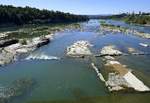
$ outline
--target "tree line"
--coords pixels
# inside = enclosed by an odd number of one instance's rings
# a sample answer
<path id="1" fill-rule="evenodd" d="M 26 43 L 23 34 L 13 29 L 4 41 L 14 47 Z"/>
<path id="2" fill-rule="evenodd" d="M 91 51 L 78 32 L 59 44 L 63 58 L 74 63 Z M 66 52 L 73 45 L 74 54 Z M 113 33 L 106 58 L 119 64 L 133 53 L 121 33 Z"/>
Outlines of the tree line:
<path id="1" fill-rule="evenodd" d="M 88 17 L 86 16 L 80 15 L 76 15 L 68 13 L 61 12 L 57 11 L 50 11 L 45 9 L 41 10 L 36 8 L 32 8 L 27 6 L 25 7 L 15 7 L 11 5 L 0 5 L 0 24 L 13 24 L 17 25 L 28 24 L 50 23 L 56 23 L 73 22 L 77 22 L 84 21 L 88 20 Z"/>
<path id="2" fill-rule="evenodd" d="M 135 12 L 131 13 L 124 13 L 115 15 L 107 16 L 102 16 L 101 19 L 116 19 L 123 20 L 128 23 L 143 24 L 148 24 L 149 26 L 150 22 L 150 13 L 141 12 L 137 13 L 133 13 Z"/>
<path id="3" fill-rule="evenodd" d="M 143 13 L 139 12 L 138 14 L 132 13 L 133 14 L 128 14 L 127 16 L 123 18 L 124 20 L 125 21 L 129 23 L 143 24 L 148 24 L 149 26 L 150 22 L 150 13 Z"/>

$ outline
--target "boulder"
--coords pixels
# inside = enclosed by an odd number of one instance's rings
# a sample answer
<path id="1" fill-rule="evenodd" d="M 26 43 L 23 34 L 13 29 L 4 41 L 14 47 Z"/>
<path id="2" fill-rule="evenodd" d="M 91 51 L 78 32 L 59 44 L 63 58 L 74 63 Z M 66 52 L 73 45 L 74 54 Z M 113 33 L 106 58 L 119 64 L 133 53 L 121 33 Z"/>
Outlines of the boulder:
<path id="1" fill-rule="evenodd" d="M 7 52 L 9 51 L 2 50 L 0 54 L 0 66 L 2 66 L 8 64 L 13 61 L 15 60 L 16 56 L 16 54 L 12 52 Z"/>
<path id="2" fill-rule="evenodd" d="M 41 47 L 42 46 L 47 45 L 50 41 L 50 39 L 45 38 L 43 39 L 37 44 L 37 48 Z"/>

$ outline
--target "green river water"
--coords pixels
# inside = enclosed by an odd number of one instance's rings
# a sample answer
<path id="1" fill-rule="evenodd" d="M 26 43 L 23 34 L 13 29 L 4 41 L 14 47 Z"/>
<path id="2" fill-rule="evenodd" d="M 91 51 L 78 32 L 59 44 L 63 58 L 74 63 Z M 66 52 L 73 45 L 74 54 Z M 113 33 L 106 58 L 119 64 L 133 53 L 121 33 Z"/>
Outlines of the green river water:
<path id="1" fill-rule="evenodd" d="M 137 50 L 145 52 L 150 53 L 150 47 L 145 48 L 139 45 L 139 43 L 146 43 L 150 44 L 150 39 L 145 39 L 131 35 L 125 35 L 121 33 L 113 34 L 109 33 L 106 35 L 102 35 L 98 32 L 100 25 L 99 20 L 90 20 L 89 22 L 81 23 L 82 31 L 72 30 L 70 31 L 58 32 L 51 43 L 47 45 L 42 47 L 34 52 L 33 54 L 39 53 L 44 53 L 50 56 L 55 56 L 63 59 L 57 60 L 26 60 L 22 58 L 15 62 L 4 67 L 0 67 L 0 85 L 8 85 L 13 81 L 22 78 L 33 78 L 36 82 L 35 86 L 27 93 L 21 96 L 15 98 L 9 103 L 150 103 L 150 93 L 115 93 L 113 94 L 109 92 L 103 83 L 98 79 L 96 74 L 90 65 L 90 59 L 85 59 L 69 58 L 65 56 L 66 48 L 71 45 L 75 42 L 79 40 L 86 40 L 90 42 L 90 43 L 94 45 L 91 49 L 94 54 L 98 53 L 102 47 L 110 44 L 115 45 L 123 52 L 127 52 L 127 48 L 130 47 L 136 48 Z M 144 56 L 125 56 L 117 57 L 117 60 L 126 65 L 130 68 L 134 70 L 135 74 L 147 85 L 150 87 L 150 58 L 149 54 Z M 96 58 L 95 61 L 100 69 L 103 69 L 102 64 L 101 58 Z M 146 31 L 149 32 L 150 28 L 146 27 L 135 27 Z M 126 25 L 118 21 L 114 21 L 112 22 L 121 25 Z"/>

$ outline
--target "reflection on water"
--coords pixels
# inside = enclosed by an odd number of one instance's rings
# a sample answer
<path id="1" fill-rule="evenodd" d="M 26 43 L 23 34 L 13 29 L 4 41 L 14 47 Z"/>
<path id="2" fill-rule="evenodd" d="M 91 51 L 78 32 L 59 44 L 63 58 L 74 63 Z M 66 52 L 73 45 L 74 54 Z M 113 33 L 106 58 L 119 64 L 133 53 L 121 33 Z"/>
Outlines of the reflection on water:
<path id="1" fill-rule="evenodd" d="M 66 50 L 66 47 L 70 45 L 79 40 L 86 40 L 95 46 L 91 48 L 93 53 L 99 53 L 102 47 L 110 44 L 115 45 L 123 52 L 127 53 L 129 47 L 135 48 L 137 50 L 150 53 L 150 47 L 146 48 L 139 45 L 139 43 L 150 43 L 150 40 L 141 38 L 135 36 L 129 35 L 125 35 L 121 33 L 114 34 L 100 35 L 98 33 L 100 24 L 99 20 L 92 20 L 87 23 L 81 23 L 83 31 L 79 32 L 80 31 L 59 32 L 51 43 L 41 48 L 29 55 L 30 59 L 36 58 L 33 60 L 20 60 L 14 63 L 4 67 L 0 67 L 0 84 L 6 85 L 17 79 L 26 77 L 30 78 L 34 78 L 37 82 L 36 86 L 30 93 L 17 98 L 9 103 L 148 103 L 150 95 L 149 93 L 137 94 L 138 93 L 130 94 L 110 94 L 107 89 L 104 85 L 97 77 L 95 72 L 90 65 L 89 59 L 81 59 L 67 58 L 65 54 Z M 122 63 L 129 66 L 129 68 L 133 69 L 135 73 L 146 85 L 150 86 L 149 78 L 150 72 L 149 63 L 150 65 L 150 56 L 123 56 L 116 59 Z M 93 61 L 96 62 L 99 68 L 103 69 L 101 65 L 101 58 L 97 58 Z M 59 60 L 42 60 L 41 58 L 57 58 L 58 57 L 63 58 Z M 127 25 L 122 23 L 121 23 L 121 25 Z M 45 53 L 43 57 L 43 52 Z"/>

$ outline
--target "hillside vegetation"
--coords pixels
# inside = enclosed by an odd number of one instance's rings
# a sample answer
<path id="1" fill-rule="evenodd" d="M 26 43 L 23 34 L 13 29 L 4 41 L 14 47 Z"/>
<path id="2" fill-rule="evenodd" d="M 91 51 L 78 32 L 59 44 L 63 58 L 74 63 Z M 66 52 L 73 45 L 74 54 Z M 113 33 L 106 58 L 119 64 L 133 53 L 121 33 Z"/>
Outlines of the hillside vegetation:
<path id="1" fill-rule="evenodd" d="M 143 25 L 147 24 L 145 25 L 150 25 L 150 13 L 143 13 L 139 12 L 138 14 L 132 13 L 133 14 L 128 13 L 118 14 L 118 15 L 104 16 L 100 18 L 105 19 L 113 19 L 122 20 L 128 23 L 141 24 L 145 24 Z"/>
<path id="2" fill-rule="evenodd" d="M 13 24 L 17 25 L 28 24 L 51 23 L 58 23 L 75 22 L 84 21 L 88 20 L 88 17 L 84 16 L 71 14 L 69 13 L 65 13 L 57 11 L 51 11 L 44 9 L 42 10 L 34 8 L 28 7 L 16 7 L 9 5 L 8 6 L 4 5 L 0 5 L 0 24 Z"/>

